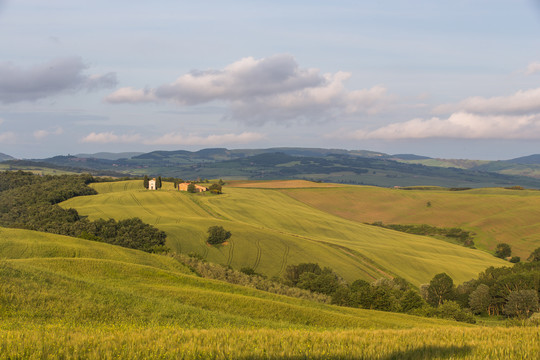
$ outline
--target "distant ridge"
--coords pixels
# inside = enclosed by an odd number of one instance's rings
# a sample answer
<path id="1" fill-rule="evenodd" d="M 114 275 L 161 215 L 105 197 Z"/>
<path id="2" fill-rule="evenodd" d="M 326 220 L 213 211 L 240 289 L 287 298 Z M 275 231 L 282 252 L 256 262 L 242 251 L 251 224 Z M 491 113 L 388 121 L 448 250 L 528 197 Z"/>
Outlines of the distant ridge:
<path id="1" fill-rule="evenodd" d="M 417 155 L 413 154 L 395 154 L 390 157 L 402 160 L 422 160 L 431 159 L 430 157 Z"/>
<path id="2" fill-rule="evenodd" d="M 15 158 L 9 155 L 2 153 L 0 153 L 0 161 L 12 160 L 16 159 Z"/>
<path id="3" fill-rule="evenodd" d="M 540 164 L 540 154 L 534 154 L 532 155 L 520 157 L 514 159 L 508 160 L 506 162 L 518 164 Z"/>
<path id="4" fill-rule="evenodd" d="M 144 154 L 143 152 L 122 152 L 118 153 L 106 152 L 97 152 L 99 153 L 89 154 L 85 154 L 83 153 L 74 155 L 75 157 L 82 158 L 92 158 L 110 160 L 127 159 Z"/>

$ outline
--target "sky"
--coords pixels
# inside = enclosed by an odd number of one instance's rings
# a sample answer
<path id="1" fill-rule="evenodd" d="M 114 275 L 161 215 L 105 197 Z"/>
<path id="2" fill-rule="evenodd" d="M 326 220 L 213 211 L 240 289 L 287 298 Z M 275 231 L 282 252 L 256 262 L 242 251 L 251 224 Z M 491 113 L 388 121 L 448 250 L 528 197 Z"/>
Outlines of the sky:
<path id="1" fill-rule="evenodd" d="M 443 158 L 508 159 L 540 152 L 540 0 L 504 0 L 256 1 L 154 1 L 0 0 L 0 152 L 19 158 L 37 158 L 82 153 L 169 150 L 193 150 L 216 147 L 232 148 L 313 147 L 380 151 L 388 154 L 407 153 Z"/>

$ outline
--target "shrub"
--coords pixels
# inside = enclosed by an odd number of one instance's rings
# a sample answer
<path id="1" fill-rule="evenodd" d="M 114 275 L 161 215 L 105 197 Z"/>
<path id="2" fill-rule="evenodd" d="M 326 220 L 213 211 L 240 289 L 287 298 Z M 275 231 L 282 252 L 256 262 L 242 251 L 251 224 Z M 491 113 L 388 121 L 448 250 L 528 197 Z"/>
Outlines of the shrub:
<path id="1" fill-rule="evenodd" d="M 496 247 L 495 256 L 499 258 L 504 259 L 510 256 L 511 256 L 511 246 L 505 243 L 498 243 Z"/>
<path id="2" fill-rule="evenodd" d="M 227 231 L 221 226 L 212 226 L 208 228 L 208 237 L 207 241 L 209 245 L 210 244 L 214 245 L 223 243 L 228 240 L 231 236 L 231 232 Z"/>

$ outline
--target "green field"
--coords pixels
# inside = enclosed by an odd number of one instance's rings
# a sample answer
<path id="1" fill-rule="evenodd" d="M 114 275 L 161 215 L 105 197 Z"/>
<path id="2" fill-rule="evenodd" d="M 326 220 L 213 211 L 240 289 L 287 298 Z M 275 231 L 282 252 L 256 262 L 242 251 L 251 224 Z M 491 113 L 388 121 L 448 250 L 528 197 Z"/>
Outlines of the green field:
<path id="1" fill-rule="evenodd" d="M 226 187 L 223 195 L 191 194 L 175 191 L 168 182 L 161 191 L 148 191 L 143 188 L 141 181 L 124 181 L 112 183 L 99 183 L 91 185 L 98 191 L 98 195 L 74 198 L 62 203 L 63 207 L 74 208 L 91 219 L 102 218 L 122 219 L 136 216 L 166 232 L 168 236 L 168 246 L 174 251 L 186 253 L 195 252 L 212 262 L 228 265 L 237 269 L 248 266 L 261 273 L 271 276 L 282 274 L 287 265 L 305 262 L 316 262 L 323 266 L 329 266 L 348 281 L 360 278 L 370 281 L 383 277 L 401 276 L 417 286 L 428 281 L 437 273 L 446 272 L 458 283 L 471 279 L 488 266 L 500 266 L 507 263 L 479 250 L 473 250 L 431 238 L 407 234 L 370 226 L 334 215 L 293 199 L 279 189 L 234 188 Z M 221 225 L 234 234 L 227 245 L 211 246 L 206 245 L 207 228 L 214 225 Z M 323 188 L 297 190 L 309 190 L 315 193 L 325 193 Z M 344 187 L 335 189 L 358 189 L 362 187 Z"/>
<path id="2" fill-rule="evenodd" d="M 62 236 L 23 230 L 0 228 L 0 280 L 0 359 L 114 359 L 118 358 L 203 359 L 249 359 L 253 358 L 322 359 L 471 358 L 537 359 L 540 354 L 540 337 L 537 328 L 483 328 L 442 320 L 421 318 L 408 315 L 339 307 L 271 294 L 252 289 L 197 277 L 171 257 L 154 255 L 110 245 Z"/>
<path id="3" fill-rule="evenodd" d="M 30 172 L 41 175 L 67 175 L 76 174 L 76 172 L 45 167 L 35 166 L 18 165 L 12 164 L 4 164 L 0 163 L 0 171 L 5 171 L 20 170 Z"/>
<path id="4" fill-rule="evenodd" d="M 533 190 L 511 190 L 499 188 L 475 189 L 463 191 L 431 190 L 427 191 L 390 189 L 371 187 L 351 186 L 344 188 L 320 189 L 291 189 L 283 190 L 284 193 L 308 205 L 321 210 L 353 221 L 370 223 L 378 221 L 389 224 L 426 224 L 442 227 L 457 227 L 477 233 L 474 240 L 478 248 L 493 251 L 498 242 L 511 244 L 513 255 L 520 256 L 524 261 L 532 251 L 540 246 L 540 192 Z M 427 206 L 428 201 L 432 206 Z"/>

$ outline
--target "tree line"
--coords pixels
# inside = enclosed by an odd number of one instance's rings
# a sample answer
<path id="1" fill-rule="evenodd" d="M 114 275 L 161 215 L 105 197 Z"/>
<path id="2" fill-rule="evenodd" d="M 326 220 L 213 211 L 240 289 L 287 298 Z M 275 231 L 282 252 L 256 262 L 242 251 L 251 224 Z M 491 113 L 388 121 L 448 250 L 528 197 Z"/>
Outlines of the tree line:
<path id="1" fill-rule="evenodd" d="M 376 310 L 407 313 L 421 316 L 449 318 L 459 321 L 473 323 L 475 322 L 474 314 L 481 315 L 501 315 L 511 318 L 526 319 L 539 310 L 540 280 L 540 247 L 532 252 L 528 263 L 519 263 L 509 267 L 491 267 L 479 274 L 477 278 L 456 286 L 450 276 L 445 273 L 436 274 L 428 284 L 424 284 L 417 290 L 403 278 L 396 277 L 392 279 L 382 278 L 371 283 L 360 279 L 348 284 L 331 269 L 314 263 L 305 263 L 287 266 L 285 273 L 280 280 L 287 286 L 292 286 L 329 296 L 333 304 L 345 306 Z"/>
<path id="2" fill-rule="evenodd" d="M 442 228 L 424 224 L 415 225 L 391 224 L 384 224 L 379 221 L 368 224 L 371 225 L 417 235 L 432 236 L 441 236 L 455 241 L 467 247 L 474 247 L 474 243 L 473 239 L 474 233 L 456 227 L 452 228 Z M 432 205 L 428 202 L 428 207 Z"/>
<path id="3" fill-rule="evenodd" d="M 149 252 L 162 252 L 167 251 L 165 244 L 166 234 L 151 225 L 143 223 L 139 218 L 135 218 L 118 221 L 112 219 L 91 221 L 79 215 L 75 209 L 64 209 L 57 204 L 75 196 L 93 195 L 98 193 L 87 185 L 95 180 L 91 175 L 85 174 L 81 175 L 41 176 L 22 171 L 12 172 L 0 172 L 0 226 L 32 230 L 83 238 L 90 240 L 99 241 Z"/>

